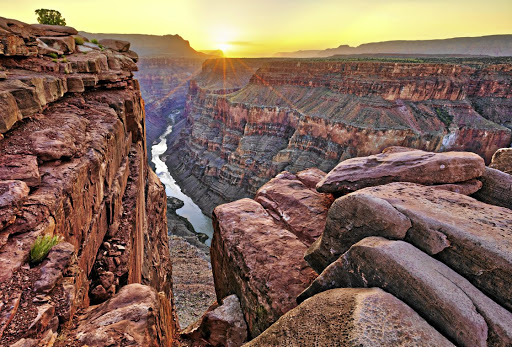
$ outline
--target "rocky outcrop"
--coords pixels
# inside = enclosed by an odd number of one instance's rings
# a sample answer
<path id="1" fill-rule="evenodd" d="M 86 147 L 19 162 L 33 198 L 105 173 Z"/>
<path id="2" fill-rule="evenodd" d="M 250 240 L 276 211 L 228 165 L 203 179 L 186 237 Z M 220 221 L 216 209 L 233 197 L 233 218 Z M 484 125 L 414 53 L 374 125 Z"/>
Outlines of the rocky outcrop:
<path id="1" fill-rule="evenodd" d="M 0 85 L 0 223 L 0 345 L 11 345 L 32 340 L 48 343 L 60 335 L 58 345 L 75 345 L 73 334 L 68 334 L 71 325 L 77 329 L 77 341 L 81 341 L 95 323 L 88 317 L 77 318 L 76 312 L 86 310 L 92 302 L 96 304 L 112 299 L 93 311 L 104 317 L 101 330 L 94 333 L 91 341 L 116 341 L 121 328 L 127 341 L 143 341 L 155 345 L 170 345 L 176 339 L 177 327 L 172 306 L 171 275 L 166 222 L 166 199 L 162 184 L 148 168 L 147 161 L 143 103 L 137 81 L 133 79 L 134 61 L 123 53 L 111 49 L 97 50 L 78 54 L 74 53 L 76 31 L 65 27 L 32 26 L 0 17 L 0 65 L 4 71 Z M 43 235 L 55 235 L 63 239 L 41 264 L 29 266 L 29 253 L 37 237 Z M 113 308 L 110 304 L 123 306 L 123 310 L 106 313 Z M 48 55 L 56 52 L 65 55 L 55 59 Z M 142 283 L 128 289 L 123 293 L 122 289 L 135 283 Z M 134 296 L 133 287 L 144 299 Z M 66 43 L 57 48 L 52 43 Z M 113 327 L 115 321 L 123 323 Z"/>
<path id="2" fill-rule="evenodd" d="M 485 168 L 484 160 L 476 154 L 464 152 L 431 153 L 427 152 L 398 147 L 391 147 L 386 149 L 380 154 L 367 157 L 355 158 L 343 161 L 327 174 L 317 185 L 318 191 L 331 193 L 344 194 L 358 190 L 362 188 L 381 185 L 393 182 L 412 182 L 427 185 L 460 183 L 474 179 L 483 175 Z"/>
<path id="3" fill-rule="evenodd" d="M 392 241 L 377 237 L 368 237 L 355 244 L 335 262 L 326 269 L 300 299 L 306 298 L 316 292 L 331 288 L 360 287 L 380 287 L 402 300 L 427 319 L 427 321 L 458 344 L 467 346 L 508 345 L 512 340 L 512 314 L 498 305 L 473 286 L 465 279 L 447 266 L 427 255 L 408 243 L 401 241 Z"/>
<path id="4" fill-rule="evenodd" d="M 472 153 L 431 153 L 400 147 L 385 149 L 383 154 L 347 160 L 326 175 L 315 168 L 294 174 L 283 172 L 262 186 L 253 200 L 244 199 L 217 207 L 214 212 L 215 230 L 211 253 L 218 298 L 234 293 L 238 294 L 252 340 L 248 346 L 328 344 L 358 345 L 369 338 L 375 345 L 445 345 L 506 346 L 512 342 L 512 319 L 509 290 L 511 280 L 512 210 L 487 203 L 457 192 L 461 191 L 478 196 L 484 188 L 486 171 L 491 170 L 510 176 L 497 170 L 485 168 L 482 158 Z M 285 284 L 293 279 L 303 281 L 305 276 L 296 271 L 301 262 L 294 257 L 303 250 L 289 235 L 292 234 L 309 247 L 303 256 L 317 273 L 311 271 L 312 284 L 297 296 L 298 307 L 291 305 L 276 307 L 275 302 L 287 302 L 304 283 Z M 322 187 L 327 180 L 335 193 L 341 196 L 332 203 L 330 194 L 304 191 Z M 259 306 L 266 302 L 275 304 L 265 311 L 264 322 L 258 316 Z M 396 180 L 415 181 L 432 186 L 408 182 L 385 183 Z M 319 206 L 323 206 L 323 213 L 314 213 Z M 312 236 L 313 244 L 304 235 Z"/>
<path id="5" fill-rule="evenodd" d="M 246 197 L 252 197 L 263 184 L 283 170 L 294 173 L 314 166 L 328 172 L 344 159 L 375 154 L 390 146 L 403 146 L 435 152 L 454 151 L 470 151 L 482 156 L 488 164 L 494 152 L 501 147 L 508 147 L 511 141 L 510 114 L 511 67 L 509 62 L 482 58 L 470 62 L 459 60 L 419 63 L 335 60 L 331 61 L 284 60 L 264 62 L 244 86 L 231 82 L 229 75 L 217 77 L 206 64 L 195 82 L 191 82 L 186 109 L 186 123 L 175 129 L 168 143 L 168 163 L 171 172 L 183 188 L 206 213 L 210 213 L 216 205 Z M 250 60 L 243 59 L 233 70 L 244 72 Z M 217 66 L 229 66 L 230 60 L 217 60 Z"/>
<path id="6" fill-rule="evenodd" d="M 326 213 L 332 201 L 332 195 L 317 193 L 313 187 L 326 174 L 318 170 L 308 170 L 294 175 L 286 172 L 282 173 L 261 188 L 255 200 L 245 199 L 217 207 L 213 213 L 215 230 L 211 248 L 212 265 L 218 302 L 230 294 L 236 294 L 240 299 L 242 310 L 252 338 L 258 335 L 285 313 L 296 306 L 295 298 L 317 275 L 305 263 L 302 257 L 307 248 L 319 235 L 318 230 L 323 230 Z"/>
<path id="7" fill-rule="evenodd" d="M 297 237 L 278 222 L 258 203 L 248 198 L 239 201 L 217 207 L 214 212 L 214 226 L 215 230 L 211 248 L 212 267 L 218 301 L 232 294 L 236 294 L 240 299 L 244 316 L 249 328 L 250 336 L 255 337 L 267 328 L 283 314 L 296 306 L 295 299 L 311 282 L 317 276 L 301 257 L 307 248 Z"/>
<path id="8" fill-rule="evenodd" d="M 382 346 L 453 346 L 451 342 L 444 337 L 431 326 L 411 308 L 395 297 L 377 288 L 365 289 L 344 288 L 326 291 L 307 300 L 296 308 L 288 312 L 262 334 L 244 346 L 359 346 L 363 345 Z"/>
<path id="9" fill-rule="evenodd" d="M 317 241 L 307 252 L 306 259 L 317 272 L 321 271 L 345 252 L 354 244 L 368 236 L 379 236 L 391 239 L 404 239 L 428 254 L 434 256 L 468 279 L 477 287 L 492 297 L 503 306 L 510 308 L 511 297 L 506 289 L 512 279 L 512 263 L 509 256 L 511 245 L 508 240 L 512 235 L 510 210 L 496 206 L 488 205 L 466 196 L 410 183 L 392 183 L 392 184 L 359 190 L 336 200 L 329 211 L 325 231 Z"/>

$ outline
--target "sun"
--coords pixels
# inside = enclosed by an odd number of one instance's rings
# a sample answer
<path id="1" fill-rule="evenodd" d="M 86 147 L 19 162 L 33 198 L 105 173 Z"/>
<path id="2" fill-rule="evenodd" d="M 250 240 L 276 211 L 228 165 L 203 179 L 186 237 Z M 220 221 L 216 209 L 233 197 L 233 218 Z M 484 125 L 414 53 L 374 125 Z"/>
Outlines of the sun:
<path id="1" fill-rule="evenodd" d="M 226 57 L 228 54 L 228 53 L 232 47 L 229 43 L 221 43 L 217 45 L 218 49 L 222 51 Z"/>

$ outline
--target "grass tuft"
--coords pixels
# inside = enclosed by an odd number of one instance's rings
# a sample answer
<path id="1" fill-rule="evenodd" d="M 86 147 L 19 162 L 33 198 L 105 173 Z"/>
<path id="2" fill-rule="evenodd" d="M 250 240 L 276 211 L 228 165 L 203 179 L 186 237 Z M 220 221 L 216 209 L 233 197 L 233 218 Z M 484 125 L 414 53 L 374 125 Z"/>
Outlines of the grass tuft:
<path id="1" fill-rule="evenodd" d="M 45 259 L 52 247 L 58 244 L 61 240 L 60 236 L 54 235 L 55 236 L 49 235 L 45 235 L 43 236 L 39 236 L 35 241 L 30 251 L 30 261 L 31 265 L 35 265 L 41 262 Z"/>
<path id="2" fill-rule="evenodd" d="M 78 45 L 83 45 L 85 41 L 83 41 L 85 40 L 81 37 L 76 36 L 75 38 L 74 36 L 75 44 Z"/>
<path id="3" fill-rule="evenodd" d="M 95 44 L 98 44 L 98 40 L 96 39 L 92 39 L 91 42 Z"/>

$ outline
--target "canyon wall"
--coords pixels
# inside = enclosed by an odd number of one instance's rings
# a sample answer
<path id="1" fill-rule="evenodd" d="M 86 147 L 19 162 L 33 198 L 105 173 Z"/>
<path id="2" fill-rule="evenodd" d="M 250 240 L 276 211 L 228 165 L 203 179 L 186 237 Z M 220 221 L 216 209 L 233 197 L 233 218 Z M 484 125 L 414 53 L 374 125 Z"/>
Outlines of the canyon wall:
<path id="1" fill-rule="evenodd" d="M 34 26 L 0 17 L 0 262 L 0 345 L 54 345 L 94 345 L 131 344 L 157 346 L 169 346 L 174 343 L 178 327 L 174 314 L 171 286 L 171 268 L 167 231 L 165 190 L 147 163 L 144 104 L 137 81 L 132 78 L 137 67 L 126 49 L 91 48 L 77 45 L 73 36 L 78 33 L 72 27 Z M 57 237 L 61 240 L 41 263 L 33 260 L 31 252 L 43 235 Z"/>
<path id="2" fill-rule="evenodd" d="M 155 57 L 142 57 L 138 63 L 138 70 L 135 75 L 140 84 L 141 92 L 145 102 L 146 120 L 146 130 L 148 151 L 154 140 L 164 132 L 168 125 L 180 120 L 183 118 L 188 89 L 188 82 L 201 71 L 201 68 L 204 58 L 197 57 L 179 58 L 174 58 L 162 56 Z"/>
<path id="3" fill-rule="evenodd" d="M 499 148 L 511 146 L 512 65 L 505 60 L 481 58 L 477 60 L 463 59 L 447 63 L 441 59 L 437 62 L 415 63 L 380 61 L 282 60 L 221 59 L 207 61 L 196 81 L 191 81 L 186 108 L 186 120 L 179 124 L 169 139 L 168 167 L 186 193 L 193 197 L 206 214 L 210 213 L 216 205 L 241 198 L 253 196 L 259 187 L 282 170 L 296 172 L 313 166 L 328 172 L 343 159 L 374 154 L 389 146 L 398 145 L 433 151 L 462 150 L 475 152 L 489 162 L 493 153 Z M 242 83 L 250 75 L 248 83 Z"/>

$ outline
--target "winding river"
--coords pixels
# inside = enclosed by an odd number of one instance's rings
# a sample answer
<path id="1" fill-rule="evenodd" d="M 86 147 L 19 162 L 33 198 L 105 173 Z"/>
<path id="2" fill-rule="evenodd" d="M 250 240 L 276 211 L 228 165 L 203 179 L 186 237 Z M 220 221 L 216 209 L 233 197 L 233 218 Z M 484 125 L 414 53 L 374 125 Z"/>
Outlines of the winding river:
<path id="1" fill-rule="evenodd" d="M 167 196 L 172 197 L 176 197 L 184 202 L 184 206 L 177 210 L 177 214 L 188 219 L 193 226 L 196 232 L 200 232 L 206 234 L 209 238 L 205 243 L 210 246 L 213 233 L 213 228 L 211 219 L 202 213 L 201 209 L 195 204 L 191 198 L 183 193 L 173 177 L 169 173 L 168 168 L 164 161 L 162 161 L 160 157 L 167 149 L 166 137 L 172 132 L 172 124 L 166 130 L 158 139 L 151 149 L 152 161 L 155 166 L 157 175 L 165 186 Z"/>

